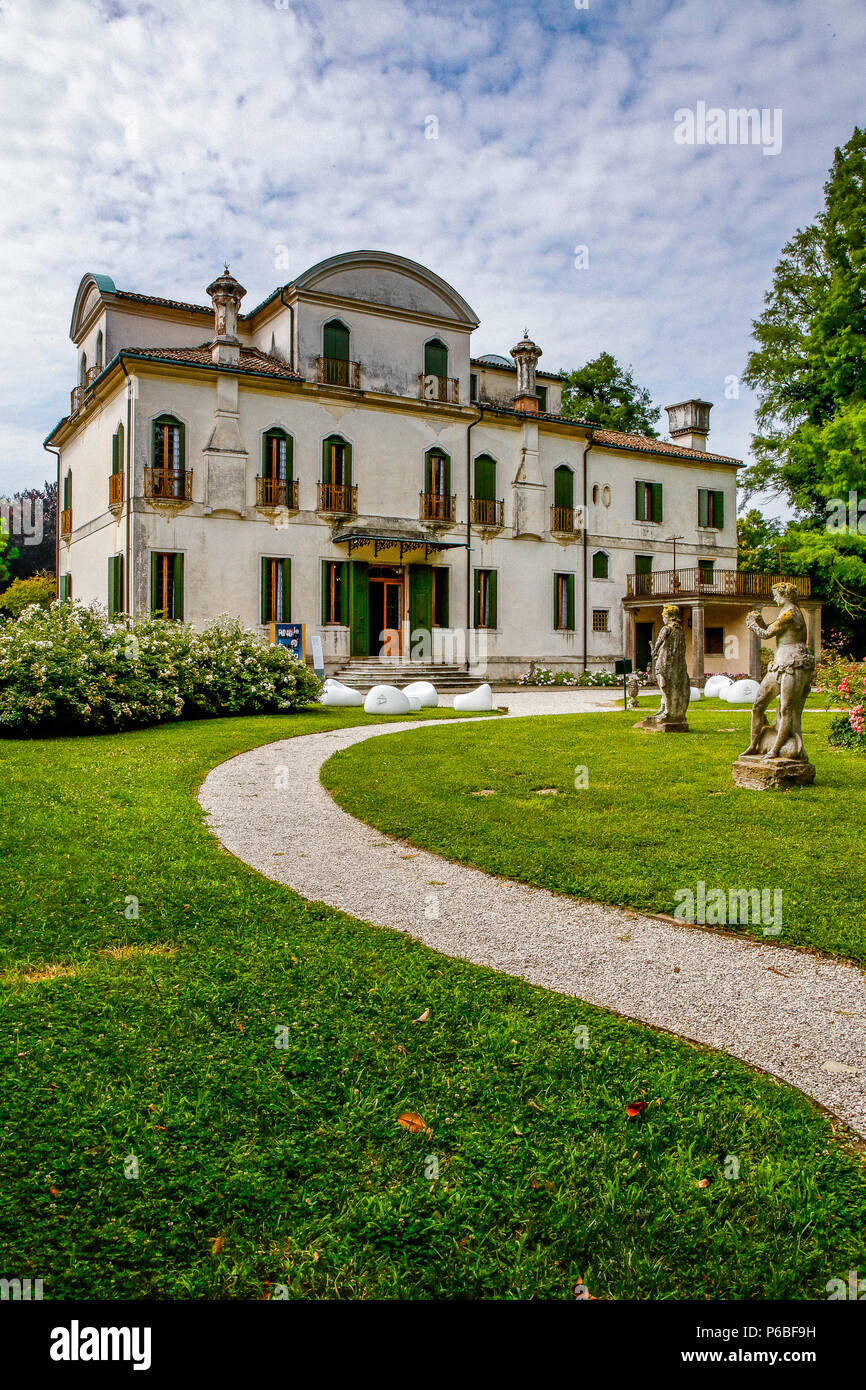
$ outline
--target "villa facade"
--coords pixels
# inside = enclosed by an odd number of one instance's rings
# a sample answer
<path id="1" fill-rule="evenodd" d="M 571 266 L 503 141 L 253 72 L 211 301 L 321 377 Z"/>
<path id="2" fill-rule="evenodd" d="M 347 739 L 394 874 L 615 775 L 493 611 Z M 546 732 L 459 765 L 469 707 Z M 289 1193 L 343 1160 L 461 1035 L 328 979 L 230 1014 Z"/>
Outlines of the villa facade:
<path id="1" fill-rule="evenodd" d="M 329 674 L 370 660 L 466 663 L 493 679 L 513 679 L 532 662 L 558 670 L 608 669 L 623 655 L 645 668 L 665 601 L 682 606 L 694 681 L 715 670 L 758 670 L 761 655 L 743 622 L 747 611 L 761 602 L 771 611 L 770 577 L 736 573 L 736 460 L 706 451 L 710 404 L 692 399 L 668 408 L 672 443 L 615 432 L 561 417 L 561 377 L 537 370 L 540 350 L 525 334 L 507 357 L 473 357 L 469 340 L 479 321 L 461 294 L 425 267 L 399 256 L 365 250 L 333 257 L 306 271 L 247 314 L 240 311 L 245 289 L 226 271 L 209 286 L 210 307 L 119 290 L 108 276 L 85 274 L 77 290 L 70 332 L 79 360 L 70 409 L 45 442 L 57 455 L 61 518 L 58 558 L 59 594 L 132 614 L 157 613 L 199 624 L 226 611 L 267 633 L 273 622 L 301 622 L 321 637 Z M 798 579 L 813 646 L 820 648 L 820 607 Z"/>

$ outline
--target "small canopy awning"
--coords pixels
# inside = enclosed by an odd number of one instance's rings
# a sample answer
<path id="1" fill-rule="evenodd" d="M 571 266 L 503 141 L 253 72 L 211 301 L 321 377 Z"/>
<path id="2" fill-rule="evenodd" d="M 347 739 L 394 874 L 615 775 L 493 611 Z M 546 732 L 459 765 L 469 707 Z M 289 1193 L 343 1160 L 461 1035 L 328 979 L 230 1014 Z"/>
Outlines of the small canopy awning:
<path id="1" fill-rule="evenodd" d="M 393 531 L 382 527 L 351 526 L 337 531 L 332 538 L 335 544 L 347 544 L 349 554 L 360 548 L 372 547 L 374 559 L 384 552 L 398 549 L 400 564 L 406 555 L 422 552 L 425 560 L 430 554 L 454 548 L 466 548 L 466 542 L 442 539 L 408 527 Z"/>

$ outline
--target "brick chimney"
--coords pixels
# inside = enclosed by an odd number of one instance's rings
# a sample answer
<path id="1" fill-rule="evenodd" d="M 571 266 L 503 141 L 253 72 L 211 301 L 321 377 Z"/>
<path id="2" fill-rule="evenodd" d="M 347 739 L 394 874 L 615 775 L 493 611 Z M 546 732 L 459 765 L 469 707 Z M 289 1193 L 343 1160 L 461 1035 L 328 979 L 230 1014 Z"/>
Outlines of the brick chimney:
<path id="1" fill-rule="evenodd" d="M 665 407 L 669 418 L 669 432 L 672 440 L 682 447 L 702 451 L 706 451 L 706 440 L 709 429 L 709 415 L 713 404 L 699 399 L 693 399 Z"/>
<path id="2" fill-rule="evenodd" d="M 513 401 L 514 409 L 527 413 L 538 413 L 538 400 L 536 388 L 536 365 L 542 353 L 540 348 L 528 337 L 528 329 L 525 329 L 523 339 L 510 351 L 517 367 L 517 389 Z"/>
<path id="3" fill-rule="evenodd" d="M 238 365 L 240 353 L 240 342 L 237 336 L 237 328 L 240 303 L 246 292 L 245 288 L 231 275 L 227 263 L 223 272 L 205 291 L 212 299 L 215 317 L 215 339 L 212 349 L 212 358 L 215 363 L 223 365 Z"/>

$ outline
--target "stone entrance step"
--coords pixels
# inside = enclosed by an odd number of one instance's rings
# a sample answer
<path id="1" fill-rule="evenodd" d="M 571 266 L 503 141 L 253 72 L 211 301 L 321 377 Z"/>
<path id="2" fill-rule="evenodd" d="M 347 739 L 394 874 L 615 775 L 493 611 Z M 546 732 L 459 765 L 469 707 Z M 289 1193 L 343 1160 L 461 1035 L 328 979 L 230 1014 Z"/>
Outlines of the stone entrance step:
<path id="1" fill-rule="evenodd" d="M 352 661 L 336 673 L 334 678 L 347 686 L 365 691 L 380 683 L 401 687 L 411 682 L 420 680 L 429 681 L 440 692 L 457 692 L 475 689 L 483 680 L 476 674 L 468 673 L 460 666 L 401 662 L 391 663 L 386 660 L 358 659 Z"/>

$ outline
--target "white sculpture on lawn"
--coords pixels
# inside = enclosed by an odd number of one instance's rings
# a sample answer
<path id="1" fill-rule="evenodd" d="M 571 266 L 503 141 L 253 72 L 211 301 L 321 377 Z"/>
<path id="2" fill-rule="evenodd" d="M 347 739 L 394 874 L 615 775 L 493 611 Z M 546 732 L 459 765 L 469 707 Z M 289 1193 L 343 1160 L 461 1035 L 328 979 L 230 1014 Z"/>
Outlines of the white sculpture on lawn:
<path id="1" fill-rule="evenodd" d="M 490 684 L 484 683 L 473 691 L 462 694 L 454 695 L 453 708 L 458 711 L 470 712 L 492 710 L 493 706 L 492 692 Z"/>
<path id="2" fill-rule="evenodd" d="M 731 678 L 725 675 L 717 674 L 709 677 L 706 682 L 704 688 L 704 694 L 706 698 L 720 698 L 725 699 L 725 691 L 734 683 Z"/>
<path id="3" fill-rule="evenodd" d="M 761 687 L 758 682 L 752 679 L 743 679 L 733 683 L 722 692 L 722 697 L 727 703 L 753 705 Z"/>
<path id="4" fill-rule="evenodd" d="M 404 693 L 411 698 L 418 697 L 421 707 L 429 707 L 434 708 L 438 706 L 439 698 L 436 689 L 430 682 L 420 680 L 411 683 L 404 687 Z"/>
<path id="5" fill-rule="evenodd" d="M 404 692 L 395 687 L 387 685 L 376 685 L 369 691 L 364 702 L 364 712 L 375 714 L 407 714 L 412 710 L 409 698 Z"/>
<path id="6" fill-rule="evenodd" d="M 363 705 L 364 701 L 361 693 L 332 678 L 325 680 L 320 699 L 321 705 L 336 707 L 359 707 Z"/>

